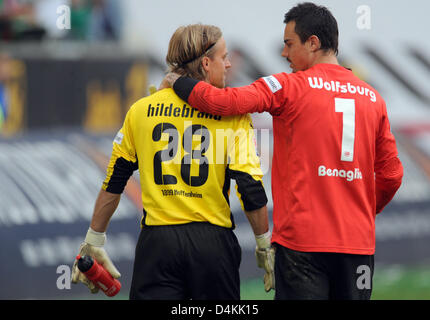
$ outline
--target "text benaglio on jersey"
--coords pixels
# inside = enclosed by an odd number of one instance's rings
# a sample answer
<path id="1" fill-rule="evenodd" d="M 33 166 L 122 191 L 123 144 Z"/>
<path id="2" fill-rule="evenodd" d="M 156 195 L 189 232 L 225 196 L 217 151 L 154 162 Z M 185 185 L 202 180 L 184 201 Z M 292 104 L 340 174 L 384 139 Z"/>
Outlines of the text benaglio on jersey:
<path id="1" fill-rule="evenodd" d="M 362 175 L 361 171 L 357 168 L 354 168 L 354 171 L 352 170 L 335 169 L 327 168 L 323 165 L 318 166 L 318 176 L 338 177 L 343 178 L 350 182 L 351 181 L 359 179 L 362 179 Z"/>

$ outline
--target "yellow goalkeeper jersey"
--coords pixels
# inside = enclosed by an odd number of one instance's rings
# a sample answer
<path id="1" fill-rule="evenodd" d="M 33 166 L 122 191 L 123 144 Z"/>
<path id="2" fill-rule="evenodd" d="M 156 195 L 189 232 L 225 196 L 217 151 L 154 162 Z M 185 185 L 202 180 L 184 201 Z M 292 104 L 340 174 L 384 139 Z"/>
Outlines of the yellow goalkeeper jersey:
<path id="1" fill-rule="evenodd" d="M 234 228 L 234 223 L 229 204 L 230 179 L 236 179 L 237 193 L 243 209 L 250 211 L 263 207 L 268 201 L 263 187 L 260 160 L 256 152 L 255 140 L 251 117 L 247 115 L 223 117 L 200 112 L 191 107 L 176 95 L 172 89 L 164 89 L 139 100 L 132 105 L 126 116 L 122 127 L 114 139 L 112 153 L 103 187 L 104 190 L 112 193 L 122 193 L 127 182 L 134 170 L 139 169 L 140 183 L 142 191 L 143 216 L 141 225 L 170 225 L 194 222 L 207 222 L 227 228 Z"/>

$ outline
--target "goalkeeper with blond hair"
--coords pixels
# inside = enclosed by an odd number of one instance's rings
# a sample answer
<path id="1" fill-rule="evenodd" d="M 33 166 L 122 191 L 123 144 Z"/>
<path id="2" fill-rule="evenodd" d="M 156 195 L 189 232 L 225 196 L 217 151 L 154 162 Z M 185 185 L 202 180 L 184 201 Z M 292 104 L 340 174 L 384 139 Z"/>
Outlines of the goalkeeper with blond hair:
<path id="1" fill-rule="evenodd" d="M 249 115 L 219 117 L 197 111 L 188 105 L 169 88 L 161 90 L 137 101 L 128 111 L 123 125 L 114 140 L 111 159 L 107 169 L 107 176 L 97 199 L 91 223 L 86 237 L 79 250 L 81 255 L 86 254 L 92 255 L 117 279 L 120 275 L 103 248 L 109 221 L 117 206 L 126 183 L 135 170 L 139 169 L 142 192 L 143 214 L 140 234 L 137 245 L 130 295 L 130 299 L 185 299 L 240 300 L 240 285 L 239 268 L 241 261 L 241 248 L 233 231 L 235 224 L 229 203 L 230 181 L 235 178 L 238 196 L 256 238 L 256 253 L 258 265 L 265 269 L 265 291 L 274 288 L 273 266 L 274 262 L 274 253 L 270 243 L 271 236 L 268 223 L 267 199 L 263 184 L 259 158 L 256 153 L 251 119 Z M 225 41 L 219 28 L 214 26 L 196 24 L 178 28 L 171 38 L 166 59 L 170 71 L 175 72 L 205 81 L 219 88 L 225 87 L 226 72 L 231 67 Z M 74 265 L 71 281 L 86 283 L 94 293 L 98 291 Z"/>

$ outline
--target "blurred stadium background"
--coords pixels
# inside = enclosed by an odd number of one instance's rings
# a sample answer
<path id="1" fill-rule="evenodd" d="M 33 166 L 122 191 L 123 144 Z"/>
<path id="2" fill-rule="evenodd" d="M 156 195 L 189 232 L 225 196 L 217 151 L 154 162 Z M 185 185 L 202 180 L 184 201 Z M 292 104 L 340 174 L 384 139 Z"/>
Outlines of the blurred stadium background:
<path id="1" fill-rule="evenodd" d="M 106 299 L 103 295 L 89 295 L 84 285 L 61 285 L 64 272 L 59 266 L 70 266 L 88 227 L 97 193 L 102 183 L 114 136 L 131 104 L 148 93 L 148 84 L 160 84 L 166 67 L 164 59 L 170 37 L 178 26 L 193 23 L 215 24 L 223 30 L 233 66 L 228 79 L 229 86 L 245 85 L 264 75 L 291 70 L 280 55 L 283 37 L 283 14 L 298 2 L 275 0 L 268 2 L 240 0 L 211 2 L 198 0 L 168 1 L 114 0 L 0 0 L 0 299 Z M 386 100 L 390 119 L 405 170 L 404 182 L 394 200 L 376 220 L 376 268 L 373 286 L 373 299 L 430 299 L 430 47 L 428 40 L 430 2 L 418 0 L 403 1 L 373 0 L 361 1 L 313 1 L 328 6 L 337 18 L 340 31 L 340 61 L 377 89 Z M 128 184 L 120 205 L 109 227 L 107 249 L 122 274 L 123 290 L 115 299 L 127 299 L 141 212 L 138 178 L 137 174 Z M 273 293 L 264 293 L 260 270 L 256 268 L 253 252 L 255 244 L 251 230 L 240 208 L 235 193 L 231 192 L 232 209 L 237 223 L 236 233 L 243 248 L 241 271 L 243 299 L 273 299 Z M 254 114 L 254 125 L 258 130 L 260 152 L 271 158 L 272 142 L 266 145 L 264 133 L 271 129 L 271 117 L 266 114 Z M 270 160 L 262 166 L 265 173 L 264 181 L 270 199 Z M 70 8 L 70 30 L 67 27 Z"/>

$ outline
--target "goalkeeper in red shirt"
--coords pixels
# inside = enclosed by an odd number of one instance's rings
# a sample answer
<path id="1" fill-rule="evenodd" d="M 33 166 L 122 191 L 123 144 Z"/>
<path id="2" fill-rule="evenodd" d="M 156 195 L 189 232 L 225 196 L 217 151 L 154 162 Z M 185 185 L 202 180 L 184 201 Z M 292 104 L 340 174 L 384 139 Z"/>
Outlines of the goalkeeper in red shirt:
<path id="1" fill-rule="evenodd" d="M 161 87 L 169 83 L 180 97 L 199 110 L 218 115 L 233 115 L 256 112 L 269 112 L 273 117 L 274 150 L 272 171 L 273 223 L 272 243 L 276 249 L 275 264 L 276 299 L 370 299 L 374 266 L 375 238 L 375 217 L 393 197 L 401 184 L 403 168 L 398 156 L 395 139 L 391 132 L 385 102 L 376 90 L 338 63 L 338 29 L 336 20 L 327 8 L 310 3 L 301 3 L 285 14 L 284 47 L 281 55 L 289 61 L 293 74 L 281 73 L 261 78 L 250 85 L 238 88 L 216 88 L 205 82 L 168 73 Z"/>

